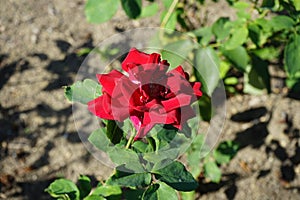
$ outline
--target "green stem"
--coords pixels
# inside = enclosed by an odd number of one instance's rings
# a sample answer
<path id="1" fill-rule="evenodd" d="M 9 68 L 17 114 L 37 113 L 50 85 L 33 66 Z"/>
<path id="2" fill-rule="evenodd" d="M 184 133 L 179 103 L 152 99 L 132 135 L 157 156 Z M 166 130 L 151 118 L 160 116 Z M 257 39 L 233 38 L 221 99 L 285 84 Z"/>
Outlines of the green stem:
<path id="1" fill-rule="evenodd" d="M 133 128 L 131 132 L 132 133 L 125 147 L 127 150 L 129 148 L 135 136 L 136 132 L 134 128 Z"/>
<path id="2" fill-rule="evenodd" d="M 179 1 L 180 0 L 174 0 L 171 5 L 164 18 L 163 19 L 162 23 L 161 24 L 161 28 L 163 29 L 166 25 L 175 9 Z"/>
<path id="3" fill-rule="evenodd" d="M 175 11 L 176 7 L 179 2 L 179 0 L 173 0 L 173 1 L 165 16 L 164 17 L 160 26 L 161 29 L 159 33 L 159 37 L 162 39 L 164 31 L 163 30 L 168 22 L 173 12 Z"/>

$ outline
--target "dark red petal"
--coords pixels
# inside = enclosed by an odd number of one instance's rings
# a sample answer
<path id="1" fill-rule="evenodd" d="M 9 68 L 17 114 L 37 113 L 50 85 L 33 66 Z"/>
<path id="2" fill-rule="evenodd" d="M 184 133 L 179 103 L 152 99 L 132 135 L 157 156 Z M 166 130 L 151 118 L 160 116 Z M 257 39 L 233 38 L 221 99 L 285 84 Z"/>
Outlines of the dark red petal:
<path id="1" fill-rule="evenodd" d="M 112 108 L 112 113 L 114 120 L 121 121 L 123 121 L 130 116 L 130 111 L 129 102 L 123 98 L 122 97 L 120 98 L 114 98 L 110 101 L 112 101 L 111 110 Z"/>
<path id="2" fill-rule="evenodd" d="M 171 74 L 179 74 L 187 80 L 189 79 L 189 77 L 188 73 L 185 72 L 181 65 L 179 65 L 179 66 L 169 72 Z"/>
<path id="3" fill-rule="evenodd" d="M 133 63 L 139 65 L 139 64 L 143 64 L 148 63 L 148 61 L 150 57 L 150 55 L 139 51 L 135 48 L 132 48 L 129 52 L 127 56 L 122 63 L 122 69 L 127 72 L 128 70 L 128 64 L 132 64 Z"/>
<path id="4" fill-rule="evenodd" d="M 192 94 L 193 92 L 192 88 L 190 84 L 183 76 L 178 73 L 171 74 L 169 73 L 168 72 L 169 76 L 167 79 L 167 85 L 172 93 L 177 94 L 181 93 Z"/>
<path id="5" fill-rule="evenodd" d="M 149 59 L 147 63 L 153 63 L 157 64 L 160 63 L 161 59 L 161 58 L 160 54 L 154 53 L 150 54 L 150 55 Z"/>
<path id="6" fill-rule="evenodd" d="M 200 98 L 202 95 L 202 93 L 200 89 L 201 87 L 201 83 L 199 82 L 195 82 L 191 83 L 191 84 L 193 88 L 194 94 L 194 96 L 195 94 L 197 98 Z"/>
<path id="7" fill-rule="evenodd" d="M 185 106 L 190 105 L 192 98 L 192 96 L 191 95 L 187 95 L 182 93 L 183 94 L 176 95 L 175 97 L 161 102 L 167 112 L 171 111 L 172 110 L 177 109 L 177 108 Z"/>
<path id="8" fill-rule="evenodd" d="M 112 70 L 110 73 L 106 74 L 97 74 L 98 81 L 100 82 L 102 86 L 102 90 L 105 92 L 107 92 L 111 97 L 117 83 L 124 75 L 120 72 L 116 70 Z"/>
<path id="9" fill-rule="evenodd" d="M 88 103 L 88 110 L 94 114 L 95 115 L 99 117 L 105 119 L 112 120 L 114 119 L 112 115 L 111 108 L 111 101 L 110 96 L 105 93 L 103 95 L 89 102 Z"/>

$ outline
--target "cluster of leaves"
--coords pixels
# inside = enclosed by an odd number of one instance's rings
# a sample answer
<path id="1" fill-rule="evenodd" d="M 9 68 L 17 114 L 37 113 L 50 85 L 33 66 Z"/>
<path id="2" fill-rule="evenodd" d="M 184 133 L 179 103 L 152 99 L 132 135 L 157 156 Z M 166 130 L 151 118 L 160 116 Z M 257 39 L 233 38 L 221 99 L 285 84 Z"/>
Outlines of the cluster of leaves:
<path id="1" fill-rule="evenodd" d="M 205 160 L 203 170 L 198 171 L 200 162 L 203 157 L 203 151 L 204 141 L 202 135 L 196 135 L 196 131 L 189 127 L 196 127 L 197 122 L 196 119 L 191 119 L 186 127 L 181 132 L 174 128 L 169 126 L 156 126 L 148 134 L 147 141 L 140 140 L 133 142 L 127 136 L 133 129 L 129 120 L 119 124 L 111 120 L 106 120 L 102 122 L 106 125 L 94 131 L 89 137 L 89 141 L 97 148 L 107 153 L 112 161 L 117 166 L 113 175 L 103 184 L 99 184 L 93 191 L 88 177 L 84 176 L 80 176 L 77 187 L 72 181 L 64 179 L 59 179 L 53 182 L 46 190 L 53 197 L 59 199 L 83 199 L 87 200 L 96 199 L 169 199 L 177 199 L 177 191 L 185 192 L 190 191 L 194 191 L 198 186 L 197 179 L 201 171 L 205 171 L 205 176 L 212 181 L 219 182 L 221 174 L 216 162 L 220 164 L 228 162 L 233 157 L 237 150 L 234 145 L 227 143 L 222 144 L 214 151 L 213 156 L 209 155 Z M 88 79 L 76 82 L 72 85 L 65 88 L 65 97 L 71 101 L 85 104 L 101 94 L 101 86 L 93 80 Z M 190 143 L 186 142 L 194 135 L 195 139 L 187 152 L 188 166 L 192 172 L 191 174 L 183 164 L 175 160 L 179 154 L 185 151 Z"/>
<path id="2" fill-rule="evenodd" d="M 217 86 L 220 77 L 222 78 L 229 93 L 234 93 L 241 92 L 255 94 L 259 94 L 265 92 L 271 92 L 270 77 L 268 66 L 273 65 L 281 67 L 286 73 L 286 84 L 292 91 L 299 92 L 300 78 L 300 5 L 299 1 L 283 0 L 269 0 L 246 2 L 231 0 L 227 0 L 230 6 L 236 10 L 236 19 L 232 20 L 226 17 L 222 17 L 215 21 L 213 25 L 196 28 L 190 24 L 185 4 L 202 5 L 206 0 L 188 1 L 183 2 L 178 0 L 163 0 L 164 9 L 161 14 L 161 27 L 167 29 L 170 34 L 177 29 L 185 32 L 196 39 L 199 45 L 196 47 L 186 41 L 180 41 L 175 43 L 169 44 L 165 48 L 171 47 L 178 54 L 184 58 L 188 56 L 194 58 L 194 65 L 199 73 L 195 73 L 198 79 L 205 82 L 206 93 L 210 95 Z M 85 13 L 89 22 L 103 22 L 109 20 L 117 10 L 118 4 L 108 3 L 112 0 L 105 0 L 101 1 L 93 0 L 89 0 L 86 5 Z M 134 19 L 153 15 L 158 13 L 158 2 L 150 1 L 149 5 L 142 7 L 142 0 L 135 0 L 131 1 L 121 0 L 122 7 L 128 16 Z M 169 60 L 176 59 L 173 53 L 163 57 Z M 110 8 L 112 4 L 116 7 L 114 9 Z M 210 66 L 216 66 L 215 70 Z M 216 74 L 216 70 L 221 72 Z M 106 6 L 110 6 L 108 10 Z"/>

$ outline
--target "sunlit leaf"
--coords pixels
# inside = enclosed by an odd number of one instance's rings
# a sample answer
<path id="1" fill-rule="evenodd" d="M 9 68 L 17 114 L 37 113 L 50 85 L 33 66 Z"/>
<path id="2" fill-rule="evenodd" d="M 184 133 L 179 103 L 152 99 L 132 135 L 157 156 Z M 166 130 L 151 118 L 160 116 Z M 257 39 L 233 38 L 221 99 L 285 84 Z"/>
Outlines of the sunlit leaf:
<path id="1" fill-rule="evenodd" d="M 83 81 L 78 81 L 73 84 L 73 85 L 65 87 L 64 91 L 65 95 L 66 98 L 70 101 L 75 102 L 79 102 L 83 104 L 86 104 L 90 101 L 101 95 L 101 86 L 96 82 L 90 79 L 86 79 L 82 82 Z"/>
<path id="2" fill-rule="evenodd" d="M 290 77 L 291 77 L 295 76 L 296 72 L 300 71 L 300 35 L 295 35 L 291 37 L 288 43 L 285 48 L 284 52 L 284 56 L 285 68 Z"/>
<path id="3" fill-rule="evenodd" d="M 203 91 L 207 93 L 209 95 L 211 95 L 214 90 L 217 86 L 219 82 L 220 78 L 219 71 L 220 62 L 219 58 L 214 50 L 210 47 L 205 47 L 207 48 L 200 48 L 195 52 L 195 56 L 194 60 L 195 66 L 196 69 L 195 74 L 198 80 L 202 83 L 203 87 Z"/>
<path id="4" fill-rule="evenodd" d="M 204 163 L 204 171 L 205 177 L 210 179 L 213 183 L 214 182 L 218 183 L 221 179 L 221 172 L 219 168 L 215 162 L 211 161 L 208 161 Z"/>
<path id="5" fill-rule="evenodd" d="M 191 191 L 197 188 L 198 187 L 198 183 L 197 182 L 193 177 L 186 169 L 184 165 L 177 161 L 175 161 L 163 168 L 154 171 L 151 173 L 154 173 L 156 178 L 161 181 L 164 182 L 173 188 L 179 191 Z"/>
<path id="6" fill-rule="evenodd" d="M 112 18 L 114 16 L 118 9 L 119 5 L 119 1 L 113 0 L 89 0 L 86 2 L 85 9 L 85 14 L 88 22 L 95 23 L 100 23 L 105 22 Z"/>

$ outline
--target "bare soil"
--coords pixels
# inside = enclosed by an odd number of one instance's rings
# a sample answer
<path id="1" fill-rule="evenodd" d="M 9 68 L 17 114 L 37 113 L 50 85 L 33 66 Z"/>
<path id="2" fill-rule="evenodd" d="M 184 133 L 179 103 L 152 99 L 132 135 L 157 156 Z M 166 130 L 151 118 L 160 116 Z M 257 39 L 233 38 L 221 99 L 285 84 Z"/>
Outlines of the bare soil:
<path id="1" fill-rule="evenodd" d="M 65 100 L 62 87 L 73 82 L 77 71 L 84 58 L 76 55 L 79 49 L 86 47 L 93 47 L 106 38 L 118 32 L 140 27 L 154 27 L 159 25 L 159 20 L 156 16 L 138 21 L 129 21 L 121 11 L 109 22 L 98 25 L 87 24 L 84 15 L 84 0 L 65 1 L 55 0 L 50 1 L 42 0 L 7 0 L 1 2 L 0 11 L 0 140 L 0 199 L 52 199 L 43 190 L 57 177 L 65 177 L 74 181 L 81 173 L 91 176 L 95 182 L 104 179 L 110 175 L 112 169 L 105 166 L 97 160 L 86 150 L 77 134 L 73 121 L 71 105 Z M 300 199 L 300 101 L 281 95 L 272 94 L 259 96 L 239 95 L 227 99 L 227 118 L 220 141 L 230 139 L 241 144 L 241 149 L 233 160 L 227 166 L 222 166 L 223 178 L 218 185 L 201 180 L 198 199 Z M 222 5 L 213 4 L 208 12 L 209 19 L 213 21 L 220 9 L 224 10 L 223 17 L 227 14 Z"/>

